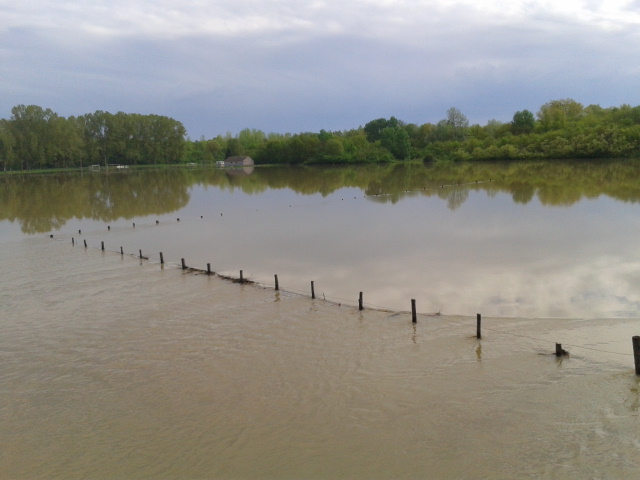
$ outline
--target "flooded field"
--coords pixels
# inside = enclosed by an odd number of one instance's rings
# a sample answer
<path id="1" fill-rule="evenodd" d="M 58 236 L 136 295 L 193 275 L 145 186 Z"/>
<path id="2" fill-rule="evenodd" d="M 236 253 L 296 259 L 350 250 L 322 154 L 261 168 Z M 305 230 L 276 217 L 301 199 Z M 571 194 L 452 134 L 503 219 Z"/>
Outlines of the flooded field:
<path id="1" fill-rule="evenodd" d="M 5 272 L 0 277 L 0 478 L 22 479 L 43 478 L 350 478 L 633 478 L 640 467 L 640 377 L 634 375 L 631 336 L 640 334 L 637 308 L 639 255 L 632 240 L 638 237 L 638 203 L 602 194 L 548 207 L 538 196 L 519 204 L 497 186 L 488 195 L 489 181 L 458 188 L 465 200 L 452 209 L 447 196 L 422 194 L 420 185 L 394 199 L 347 185 L 330 192 L 303 194 L 277 185 L 251 193 L 248 186 L 213 186 L 205 181 L 191 185 L 175 209 L 105 215 L 58 212 L 52 195 L 32 218 L 51 227 L 25 231 L 25 217 L 16 209 L 0 223 L 0 258 Z M 237 277 L 240 271 L 255 283 L 241 284 L 180 267 L 182 257 L 189 266 Z M 483 339 L 476 339 L 476 312 L 483 313 Z M 418 299 L 418 323 L 412 324 L 409 300 Z M 556 341 L 571 353 L 566 358 L 553 356 Z M 364 291 L 365 310 L 357 310 L 358 291 Z M 119 196 L 102 202 L 117 211 Z M 310 298 L 310 281 L 315 281 L 316 300 Z M 274 290 L 274 274 L 278 274 L 281 291 Z"/>

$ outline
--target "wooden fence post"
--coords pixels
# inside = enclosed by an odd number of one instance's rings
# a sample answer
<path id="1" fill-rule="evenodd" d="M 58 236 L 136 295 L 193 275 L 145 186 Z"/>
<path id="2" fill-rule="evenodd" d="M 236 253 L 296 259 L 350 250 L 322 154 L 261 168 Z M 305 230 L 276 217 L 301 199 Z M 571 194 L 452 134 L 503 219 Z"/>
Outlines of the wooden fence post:
<path id="1" fill-rule="evenodd" d="M 479 313 L 477 313 L 477 333 L 476 335 L 477 339 L 481 339 L 481 314 Z"/>
<path id="2" fill-rule="evenodd" d="M 209 263 L 207 263 L 207 274 L 210 275 L 211 275 L 211 264 Z"/>
<path id="3" fill-rule="evenodd" d="M 359 292 L 359 299 L 358 303 L 359 307 L 359 310 L 362 311 L 364 307 L 363 306 L 363 292 Z"/>
<path id="4" fill-rule="evenodd" d="M 640 336 L 633 336 L 632 339 L 634 353 L 635 367 L 636 375 L 640 375 Z"/>
<path id="5" fill-rule="evenodd" d="M 184 269 L 182 270 L 186 269 L 185 259 L 183 258 L 181 258 L 182 269 Z"/>
<path id="6" fill-rule="evenodd" d="M 562 345 L 558 343 L 556 343 L 556 347 L 555 354 L 557 357 L 562 357 L 560 356 L 568 355 L 568 352 L 562 348 Z"/>
<path id="7" fill-rule="evenodd" d="M 276 274 L 274 275 L 275 285 L 275 290 L 278 291 L 279 289 L 278 275 Z"/>
<path id="8" fill-rule="evenodd" d="M 311 281 L 311 298 L 314 299 L 315 299 L 315 298 L 314 281 Z"/>
<path id="9" fill-rule="evenodd" d="M 415 298 L 411 300 L 412 310 L 412 323 L 417 323 L 416 303 L 416 302 Z"/>

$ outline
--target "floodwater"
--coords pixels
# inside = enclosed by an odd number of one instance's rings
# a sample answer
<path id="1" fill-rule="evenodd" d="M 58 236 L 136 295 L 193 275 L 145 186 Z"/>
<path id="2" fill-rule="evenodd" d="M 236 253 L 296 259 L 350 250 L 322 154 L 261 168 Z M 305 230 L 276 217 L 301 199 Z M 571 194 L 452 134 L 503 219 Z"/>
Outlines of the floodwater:
<path id="1" fill-rule="evenodd" d="M 5 184 L 0 231 L 2 274 L 0 278 L 0 478 L 333 478 L 634 478 L 640 466 L 640 378 L 634 374 L 631 337 L 640 334 L 638 306 L 638 192 L 625 183 L 625 171 L 592 165 L 602 192 L 585 180 L 583 192 L 561 195 L 528 170 L 527 196 L 508 190 L 516 180 L 494 171 L 440 172 L 437 178 L 395 171 L 387 184 L 384 169 L 373 180 L 358 170 L 311 171 L 321 188 L 310 180 L 287 183 L 280 171 L 232 177 L 223 172 L 171 172 L 171 181 L 148 174 L 11 180 L 41 187 L 28 202 L 9 201 L 20 186 Z M 208 262 L 217 273 L 258 282 L 241 284 L 203 273 Z M 476 312 L 483 312 L 482 339 L 476 339 Z M 417 324 L 411 322 L 410 299 L 417 299 Z M 612 193 L 609 176 L 621 182 L 621 194 Z M 555 358 L 556 341 L 571 355 Z M 358 291 L 364 291 L 365 309 L 357 309 Z M 134 185 L 152 184 L 155 192 L 132 189 Z M 314 281 L 316 299 L 310 298 L 310 281 Z M 196 269 L 181 269 L 181 259 Z M 277 273 L 281 290 L 272 288 Z"/>

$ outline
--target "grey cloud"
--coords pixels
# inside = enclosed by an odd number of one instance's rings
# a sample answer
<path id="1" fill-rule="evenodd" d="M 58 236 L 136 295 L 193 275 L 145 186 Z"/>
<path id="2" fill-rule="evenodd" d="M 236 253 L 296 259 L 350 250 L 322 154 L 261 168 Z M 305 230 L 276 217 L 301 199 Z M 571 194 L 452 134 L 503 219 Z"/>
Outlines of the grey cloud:
<path id="1" fill-rule="evenodd" d="M 7 22 L 20 26 L 0 26 L 0 55 L 4 68 L 0 86 L 0 108 L 6 117 L 11 107 L 19 103 L 37 103 L 65 115 L 86 113 L 97 109 L 133 111 L 174 116 L 186 125 L 192 137 L 210 136 L 247 127 L 271 131 L 292 132 L 355 128 L 374 118 L 393 115 L 412 123 L 437 122 L 451 105 L 459 108 L 474 122 L 483 123 L 492 118 L 508 122 L 515 111 L 525 108 L 533 110 L 552 98 L 572 97 L 581 102 L 606 106 L 638 102 L 638 33 L 628 24 L 615 29 L 598 28 L 555 13 L 536 11 L 511 18 L 475 11 L 463 6 L 436 9 L 433 2 L 406 2 L 395 5 L 369 1 L 346 4 L 342 13 L 335 2 L 279 3 L 272 17 L 269 8 L 274 2 L 186 2 L 178 10 L 173 2 L 154 2 L 157 6 L 148 10 L 149 2 L 125 2 L 99 3 L 100 11 L 88 10 L 69 0 L 58 10 L 48 2 L 41 3 L 44 12 L 64 14 L 69 18 L 52 16 L 48 23 L 39 20 L 19 22 L 15 8 Z M 78 28 L 70 27 L 79 18 Z"/>

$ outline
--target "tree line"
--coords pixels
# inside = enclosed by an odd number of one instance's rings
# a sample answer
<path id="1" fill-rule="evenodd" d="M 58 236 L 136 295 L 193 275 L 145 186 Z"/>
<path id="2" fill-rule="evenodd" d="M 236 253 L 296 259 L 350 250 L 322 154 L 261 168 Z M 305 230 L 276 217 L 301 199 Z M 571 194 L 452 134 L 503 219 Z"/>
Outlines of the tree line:
<path id="1" fill-rule="evenodd" d="M 472 125 L 460 110 L 452 107 L 446 113 L 446 117 L 436 123 L 417 124 L 404 122 L 394 117 L 375 119 L 358 128 L 344 131 L 290 134 L 266 134 L 259 130 L 245 129 L 235 136 L 228 135 L 191 142 L 186 146 L 186 156 L 191 162 L 211 163 L 231 155 L 249 155 L 259 164 L 340 164 L 401 161 L 408 160 L 441 161 L 571 159 L 622 158 L 640 158 L 640 106 L 632 107 L 628 105 L 605 108 L 595 105 L 584 106 L 572 99 L 561 99 L 544 103 L 536 114 L 526 109 L 515 113 L 510 123 L 491 119 L 486 125 Z"/>
<path id="2" fill-rule="evenodd" d="M 119 113 L 113 114 L 101 111 L 76 117 L 65 118 L 48 109 L 33 105 L 18 105 L 12 109 L 10 120 L 0 119 L 0 163 L 5 171 L 11 169 L 26 170 L 56 168 L 75 168 L 95 164 L 105 165 L 111 163 L 138 165 L 176 163 L 184 154 L 186 130 L 180 122 L 164 116 Z"/>
<path id="3" fill-rule="evenodd" d="M 526 110 L 516 112 L 510 122 L 491 120 L 485 125 L 470 125 L 466 116 L 456 108 L 450 108 L 443 119 L 436 123 L 417 124 L 404 122 L 394 117 L 375 119 L 355 129 L 333 132 L 322 130 L 318 133 L 279 134 L 246 128 L 234 136 L 229 133 L 208 139 L 192 140 L 186 137 L 186 130 L 179 121 L 163 116 L 102 112 L 65 118 L 48 109 L 32 105 L 14 107 L 8 120 L 0 119 L 0 163 L 2 169 L 73 168 L 94 164 L 119 163 L 133 165 L 151 165 L 185 163 L 212 164 L 234 155 L 250 155 L 257 164 L 324 164 L 379 163 L 409 160 L 439 161 L 512 160 L 594 158 L 640 158 L 640 108 L 627 105 L 605 108 L 595 105 L 584 106 L 572 99 L 552 100 L 542 105 L 536 114 Z"/>

